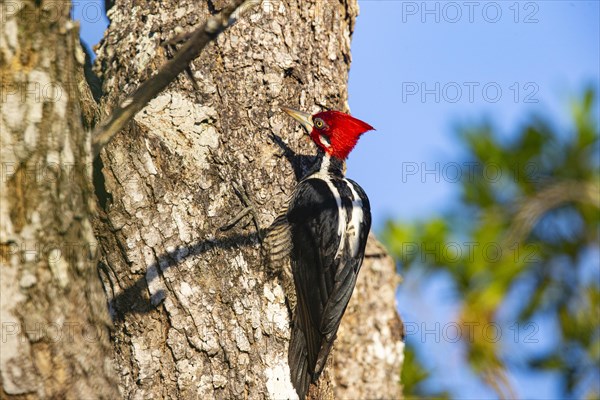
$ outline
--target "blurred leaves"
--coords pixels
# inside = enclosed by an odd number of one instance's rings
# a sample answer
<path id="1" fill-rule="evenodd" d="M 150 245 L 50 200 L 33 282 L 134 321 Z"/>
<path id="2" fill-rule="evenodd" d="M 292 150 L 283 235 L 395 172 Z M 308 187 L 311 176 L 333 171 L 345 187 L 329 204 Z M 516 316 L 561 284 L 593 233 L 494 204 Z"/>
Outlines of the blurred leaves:
<path id="1" fill-rule="evenodd" d="M 461 202 L 444 217 L 412 223 L 388 222 L 382 236 L 390 251 L 398 261 L 402 271 L 419 270 L 422 277 L 435 270 L 447 271 L 461 301 L 458 323 L 465 327 L 461 345 L 466 345 L 466 357 L 474 372 L 502 397 L 510 397 L 512 392 L 504 371 L 512 363 L 511 354 L 503 354 L 499 342 L 490 340 L 485 328 L 497 321 L 500 308 L 520 283 L 526 283 L 531 292 L 519 293 L 518 306 L 512 307 L 508 322 L 528 323 L 541 315 L 557 319 L 559 343 L 545 354 L 527 359 L 527 366 L 533 370 L 559 372 L 564 383 L 564 396 L 592 397 L 599 394 L 590 391 L 589 381 L 600 377 L 600 293 L 598 249 L 600 213 L 599 136 L 597 122 L 597 94 L 588 89 L 581 100 L 572 105 L 573 132 L 564 132 L 542 118 L 534 117 L 506 141 L 489 125 L 462 128 L 459 137 L 467 149 L 469 173 L 461 176 Z M 421 382 L 429 375 L 415 357 L 409 341 L 402 379 L 406 397 L 423 395 Z"/>
<path id="2" fill-rule="evenodd" d="M 425 395 L 421 386 L 422 383 L 430 374 L 425 368 L 421 366 L 416 357 L 416 355 L 413 348 L 405 347 L 404 357 L 404 365 L 411 365 L 411 368 L 403 368 L 402 370 L 401 383 L 402 381 L 404 395 L 406 399 L 417 397 L 424 397 Z M 447 392 L 435 393 L 435 398 L 441 400 L 451 398 Z"/>

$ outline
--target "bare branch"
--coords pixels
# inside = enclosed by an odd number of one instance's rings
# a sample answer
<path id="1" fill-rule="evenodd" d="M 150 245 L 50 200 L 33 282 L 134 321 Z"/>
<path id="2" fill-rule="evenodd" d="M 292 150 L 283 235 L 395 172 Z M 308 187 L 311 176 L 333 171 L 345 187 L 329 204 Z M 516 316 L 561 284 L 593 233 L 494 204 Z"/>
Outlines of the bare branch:
<path id="1" fill-rule="evenodd" d="M 539 219 L 546 213 L 566 203 L 572 202 L 577 203 L 590 204 L 599 208 L 600 200 L 600 186 L 595 182 L 563 181 L 552 185 L 542 190 L 538 193 L 522 202 L 516 214 L 506 240 L 507 245 L 523 241 L 531 231 Z"/>
<path id="2" fill-rule="evenodd" d="M 134 94 L 123 101 L 111 114 L 108 118 L 100 123 L 92 133 L 92 152 L 94 157 L 98 155 L 102 148 L 142 109 L 156 96 L 160 93 L 183 71 L 188 67 L 189 63 L 195 59 L 209 43 L 216 39 L 230 24 L 230 16 L 243 4 L 245 0 L 234 0 L 232 4 L 226 8 L 218 15 L 210 17 L 201 27 L 194 31 L 190 38 L 176 55 L 161 68 L 156 74 L 140 85 Z"/>

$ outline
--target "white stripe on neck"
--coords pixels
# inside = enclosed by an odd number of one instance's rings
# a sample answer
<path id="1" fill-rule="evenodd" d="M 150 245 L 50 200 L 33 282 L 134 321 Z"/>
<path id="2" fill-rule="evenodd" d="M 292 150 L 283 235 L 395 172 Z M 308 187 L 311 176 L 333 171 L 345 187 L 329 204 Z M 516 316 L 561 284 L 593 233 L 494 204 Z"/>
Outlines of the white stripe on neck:
<path id="1" fill-rule="evenodd" d="M 325 153 L 321 161 L 321 164 L 320 169 L 318 173 L 320 175 L 329 175 L 329 170 L 331 163 L 331 156 L 327 153 Z"/>

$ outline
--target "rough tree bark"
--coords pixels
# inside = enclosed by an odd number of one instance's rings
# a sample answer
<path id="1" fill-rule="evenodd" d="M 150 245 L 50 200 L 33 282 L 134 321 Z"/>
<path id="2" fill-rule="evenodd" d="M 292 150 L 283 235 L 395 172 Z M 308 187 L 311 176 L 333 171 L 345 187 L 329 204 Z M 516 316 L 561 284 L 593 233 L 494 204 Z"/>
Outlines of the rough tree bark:
<path id="1" fill-rule="evenodd" d="M 95 211 L 89 171 L 89 139 L 80 121 L 92 119 L 81 104 L 92 101 L 84 84 L 76 32 L 68 18 L 69 2 L 11 1 L 18 9 L 2 8 L 0 68 L 2 75 L 2 165 L 0 231 L 2 349 L 0 363 L 3 398 L 113 398 L 118 395 L 129 398 L 294 397 L 287 366 L 288 312 L 279 279 L 266 271 L 257 233 L 269 225 L 311 157 L 315 150 L 295 124 L 281 116 L 278 107 L 284 104 L 315 111 L 321 107 L 346 109 L 346 83 L 350 57 L 350 38 L 358 6 L 352 1 L 310 3 L 265 1 L 243 18 L 192 66 L 199 88 L 184 74 L 147 108 L 103 153 L 96 165 L 95 190 L 100 208 Z M 341 328 L 330 367 L 313 395 L 323 398 L 399 397 L 398 371 L 402 357 L 401 328 L 393 307 L 394 264 L 372 239 L 353 299 Z M 99 53 L 99 70 L 105 80 L 105 113 L 161 65 L 167 56 L 161 44 L 181 31 L 187 31 L 224 6 L 224 2 L 122 0 L 111 11 L 111 26 Z M 114 370 L 107 334 L 108 318 L 95 267 L 94 249 L 98 240 L 102 254 L 99 268 L 113 322 Z M 250 204 L 260 226 L 255 227 L 248 214 L 226 231 L 219 229 Z M 118 372 L 118 385 L 111 375 Z"/>
<path id="2" fill-rule="evenodd" d="M 1 398 L 81 398 L 118 396 L 108 332 L 110 321 L 101 284 L 98 278 L 95 240 L 90 220 L 94 202 L 89 153 L 89 136 L 82 125 L 81 100 L 90 94 L 82 72 L 84 54 L 79 46 L 78 29 L 69 18 L 69 2 L 14 1 L 2 3 L 0 37 L 0 79 L 1 83 L 0 154 L 2 173 L 0 181 L 0 318 L 2 326 L 0 361 Z"/>
<path id="3" fill-rule="evenodd" d="M 249 213 L 228 231 L 219 230 L 246 206 L 254 207 L 260 228 L 267 228 L 296 183 L 295 172 L 307 166 L 306 156 L 316 153 L 297 125 L 278 110 L 282 104 L 316 112 L 320 107 L 347 109 L 347 79 L 350 60 L 350 38 L 357 12 L 356 1 L 328 1 L 316 3 L 271 1 L 258 2 L 194 62 L 192 69 L 198 87 L 184 74 L 135 118 L 130 128 L 118 135 L 102 154 L 104 214 L 95 224 L 103 252 L 102 275 L 115 325 L 113 335 L 122 393 L 128 398 L 167 397 L 194 398 L 292 398 L 295 394 L 290 382 L 287 361 L 289 322 L 284 293 L 278 280 L 266 271 L 255 226 Z M 339 398 L 397 398 L 399 394 L 399 370 L 402 356 L 401 327 L 394 311 L 395 266 L 382 249 L 372 243 L 335 350 L 335 374 L 327 373 L 315 395 L 324 398 Z M 227 3 L 171 0 L 161 2 L 122 0 L 108 12 L 112 23 L 98 52 L 97 68 L 105 82 L 105 110 L 109 110 L 169 57 L 162 44 L 181 32 L 188 31 Z"/>

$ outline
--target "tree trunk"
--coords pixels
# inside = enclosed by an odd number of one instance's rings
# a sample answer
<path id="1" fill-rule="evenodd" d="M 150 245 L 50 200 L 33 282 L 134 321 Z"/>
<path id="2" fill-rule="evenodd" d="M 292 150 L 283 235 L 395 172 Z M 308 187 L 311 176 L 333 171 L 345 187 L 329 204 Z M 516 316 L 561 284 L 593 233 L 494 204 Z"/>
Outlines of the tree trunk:
<path id="1" fill-rule="evenodd" d="M 324 107 L 347 110 L 347 78 L 350 59 L 350 38 L 357 10 L 355 1 L 331 1 L 320 3 L 267 1 L 253 2 L 239 20 L 200 56 L 191 67 L 194 80 L 184 74 L 144 109 L 126 131 L 119 134 L 101 155 L 104 182 L 99 185 L 104 211 L 95 224 L 103 255 L 101 273 L 115 326 L 113 337 L 122 391 L 127 398 L 295 398 L 290 380 L 287 353 L 290 320 L 280 280 L 266 269 L 252 212 L 224 231 L 239 212 L 251 206 L 261 229 L 268 227 L 294 187 L 298 172 L 306 168 L 315 149 L 306 139 L 300 127 L 280 112 L 279 106 L 288 105 L 311 111 Z M 334 389 L 339 398 L 399 397 L 399 369 L 402 355 L 401 330 L 394 309 L 394 264 L 380 249 L 368 255 L 335 349 L 335 373 L 326 373 L 312 396 L 331 399 Z M 189 31 L 226 4 L 223 0 L 200 3 L 192 0 L 149 2 L 122 0 L 108 12 L 112 22 L 98 53 L 97 66 L 104 80 L 105 110 L 109 110 L 156 70 L 170 56 L 162 45 L 179 33 Z"/>
<path id="2" fill-rule="evenodd" d="M 96 245 L 90 220 L 94 204 L 89 153 L 89 138 L 82 125 L 81 101 L 90 95 L 82 71 L 84 56 L 79 44 L 78 30 L 69 17 L 69 2 L 17 1 L 2 3 L 0 38 L 1 115 L 0 124 L 2 178 L 0 182 L 0 317 L 2 325 L 2 337 L 0 357 L 1 397 L 9 399 L 46 398 L 113 398 L 119 395 L 112 365 L 108 329 L 110 323 L 105 298 L 97 273 Z"/>
<path id="3" fill-rule="evenodd" d="M 253 7 L 191 66 L 195 81 L 184 74 L 146 108 L 126 130 L 118 135 L 95 163 L 95 189 L 100 208 L 96 211 L 90 181 L 89 138 L 81 124 L 90 96 L 83 79 L 77 33 L 68 19 L 68 3 L 39 1 L 11 2 L 24 13 L 3 6 L 0 52 L 2 79 L 2 165 L 0 231 L 2 349 L 0 363 L 3 397 L 34 398 L 116 398 L 119 390 L 125 398 L 295 398 L 287 364 L 289 317 L 284 291 L 276 275 L 265 268 L 258 233 L 269 225 L 306 167 L 316 151 L 297 125 L 279 112 L 279 105 L 290 105 L 313 112 L 323 107 L 346 110 L 346 85 L 350 56 L 350 37 L 358 7 L 354 1 L 308 3 L 271 1 L 249 2 Z M 395 264 L 372 239 L 328 369 L 311 393 L 311 397 L 399 398 L 399 369 L 402 357 L 401 326 L 394 310 Z M 105 113 L 160 67 L 169 55 L 162 43 L 192 28 L 226 4 L 222 2 L 121 0 L 110 10 L 111 26 L 99 51 L 98 68 L 104 79 Z M 96 241 L 102 253 L 99 268 L 114 326 L 111 335 L 114 353 L 109 350 L 106 307 L 95 268 Z M 253 212 L 233 218 L 248 206 Z M 117 370 L 119 384 L 110 376 Z"/>

